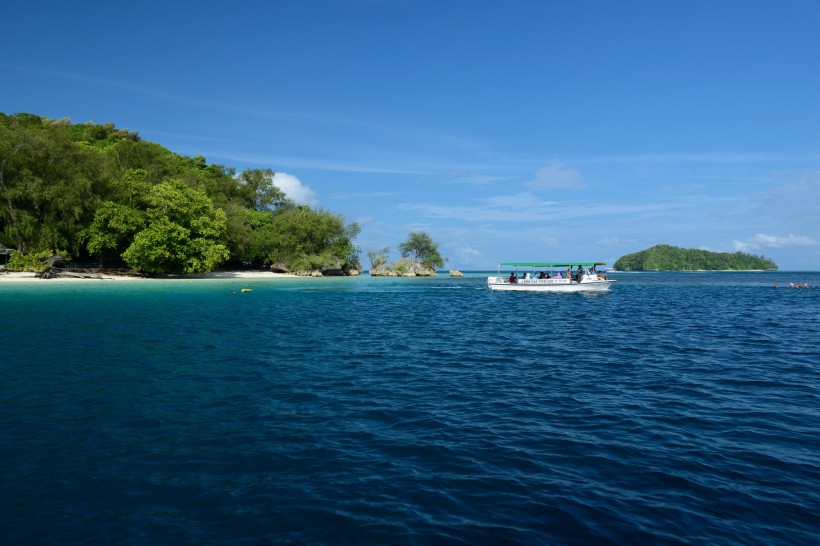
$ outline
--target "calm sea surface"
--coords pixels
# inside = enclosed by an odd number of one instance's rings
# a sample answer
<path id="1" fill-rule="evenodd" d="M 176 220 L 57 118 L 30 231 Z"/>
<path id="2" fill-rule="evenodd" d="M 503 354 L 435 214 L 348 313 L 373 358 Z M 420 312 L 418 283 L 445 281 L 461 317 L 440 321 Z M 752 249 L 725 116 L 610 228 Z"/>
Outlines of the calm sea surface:
<path id="1" fill-rule="evenodd" d="M 399 279 L 373 278 L 126 282 L 0 283 L 0 544 L 576 544 L 807 545 L 820 543 L 820 273 L 752 273 L 620 274 L 610 293 L 597 295 L 492 293 L 486 287 L 486 274 L 468 274 L 465 278 Z M 810 289 L 785 289 L 789 282 L 809 282 Z"/>

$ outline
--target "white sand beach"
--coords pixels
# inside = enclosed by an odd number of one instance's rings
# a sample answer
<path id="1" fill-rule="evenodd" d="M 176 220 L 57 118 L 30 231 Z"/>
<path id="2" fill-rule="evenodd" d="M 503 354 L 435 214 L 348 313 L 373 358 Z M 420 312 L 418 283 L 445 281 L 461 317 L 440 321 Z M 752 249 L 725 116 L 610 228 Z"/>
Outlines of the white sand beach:
<path id="1" fill-rule="evenodd" d="M 37 278 L 33 272 L 18 272 L 0 271 L 0 284 L 16 282 L 50 282 L 54 283 L 71 282 L 97 282 L 101 281 L 134 282 L 150 282 L 156 280 L 183 279 L 187 280 L 242 279 L 252 279 L 259 280 L 289 278 L 299 278 L 297 275 L 259 271 L 219 271 L 206 274 L 176 275 L 162 275 L 154 277 L 142 277 L 122 275 L 87 273 L 88 277 L 72 276 L 57 277 L 49 279 Z"/>

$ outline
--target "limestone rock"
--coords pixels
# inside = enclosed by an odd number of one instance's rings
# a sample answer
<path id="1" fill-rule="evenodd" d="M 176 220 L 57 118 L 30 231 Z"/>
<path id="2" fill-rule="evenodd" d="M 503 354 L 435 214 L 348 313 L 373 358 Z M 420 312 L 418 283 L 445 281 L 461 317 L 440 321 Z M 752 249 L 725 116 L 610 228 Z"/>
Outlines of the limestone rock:
<path id="1" fill-rule="evenodd" d="M 402 258 L 393 264 L 384 263 L 370 269 L 370 276 L 410 277 L 423 276 L 436 276 L 435 270 L 408 258 Z"/>
<path id="2" fill-rule="evenodd" d="M 327 267 L 319 269 L 302 269 L 295 271 L 291 271 L 283 262 L 278 262 L 270 265 L 270 271 L 280 273 L 292 273 L 298 276 L 320 277 L 327 276 L 355 276 L 360 274 L 362 269 L 360 264 L 357 260 L 352 263 L 342 265 L 340 261 L 336 259 L 335 263 Z"/>
<path id="3" fill-rule="evenodd" d="M 463 273 L 455 269 L 453 269 L 449 271 L 450 278 L 451 277 L 463 277 Z"/>

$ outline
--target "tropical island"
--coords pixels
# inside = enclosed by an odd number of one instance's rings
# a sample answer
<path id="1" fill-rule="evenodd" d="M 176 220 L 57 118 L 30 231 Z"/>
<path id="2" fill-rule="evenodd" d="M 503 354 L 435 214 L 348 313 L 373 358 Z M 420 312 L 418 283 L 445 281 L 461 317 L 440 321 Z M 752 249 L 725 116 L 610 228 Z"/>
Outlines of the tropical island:
<path id="1" fill-rule="evenodd" d="M 9 270 L 41 271 L 62 260 L 105 270 L 120 270 L 149 275 L 209 273 L 217 269 L 230 270 L 256 269 L 307 276 L 356 275 L 363 271 L 355 241 L 361 226 L 327 210 L 293 202 L 276 184 L 272 169 L 249 169 L 238 172 L 232 167 L 207 163 L 203 156 L 186 157 L 143 139 L 136 133 L 110 124 L 73 123 L 68 119 L 55 120 L 27 113 L 0 114 L 0 244 Z M 434 268 L 443 263 L 432 240 L 411 233 L 410 239 L 399 247 L 406 258 L 433 260 L 425 265 Z"/>
<path id="2" fill-rule="evenodd" d="M 727 253 L 720 253 L 697 249 L 686 249 L 665 244 L 661 244 L 642 251 L 626 255 L 618 259 L 614 264 L 615 269 L 621 271 L 725 271 L 759 270 L 768 271 L 777 270 L 777 265 L 770 259 L 741 252 Z"/>
<path id="3" fill-rule="evenodd" d="M 436 276 L 436 269 L 443 267 L 447 259 L 441 256 L 438 249 L 439 245 L 427 234 L 423 232 L 410 232 L 408 240 L 398 245 L 402 257 L 395 263 L 388 263 L 387 256 L 390 251 L 389 247 L 376 251 L 368 251 L 368 257 L 371 263 L 371 267 L 369 271 L 371 276 L 409 277 L 418 276 Z M 461 276 L 460 272 L 450 271 L 451 276 Z"/>

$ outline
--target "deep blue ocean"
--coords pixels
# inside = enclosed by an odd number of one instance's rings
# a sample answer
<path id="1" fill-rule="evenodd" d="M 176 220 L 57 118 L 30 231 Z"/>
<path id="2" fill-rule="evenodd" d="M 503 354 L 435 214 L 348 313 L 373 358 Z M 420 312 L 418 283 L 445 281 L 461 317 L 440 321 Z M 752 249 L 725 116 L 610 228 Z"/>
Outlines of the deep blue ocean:
<path id="1" fill-rule="evenodd" d="M 372 278 L 41 282 L 0 284 L 0 544 L 353 544 L 357 545 L 500 544 L 820 545 L 820 273 L 656 273 L 611 275 L 619 281 L 608 294 L 499 294 L 486 289 L 486 274 L 472 273 L 463 278 Z M 809 282 L 810 289 L 788 289 L 789 282 Z"/>

